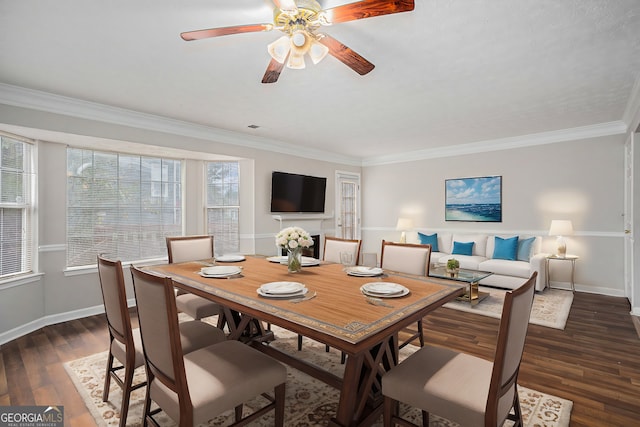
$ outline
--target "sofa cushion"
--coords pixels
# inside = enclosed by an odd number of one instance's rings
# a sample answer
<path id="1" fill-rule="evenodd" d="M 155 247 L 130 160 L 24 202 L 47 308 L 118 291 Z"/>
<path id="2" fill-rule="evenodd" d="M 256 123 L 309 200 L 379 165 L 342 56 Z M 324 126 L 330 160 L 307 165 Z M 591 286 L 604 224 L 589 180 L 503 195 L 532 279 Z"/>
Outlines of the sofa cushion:
<path id="1" fill-rule="evenodd" d="M 438 237 L 438 235 L 439 234 L 435 233 L 428 235 L 418 232 L 418 236 L 420 244 L 430 244 L 432 252 L 439 252 Z"/>
<path id="2" fill-rule="evenodd" d="M 454 239 L 452 254 L 455 255 L 464 255 L 471 256 L 473 253 L 473 246 L 475 242 L 463 242 L 455 241 Z"/>
<path id="3" fill-rule="evenodd" d="M 497 259 L 512 260 L 516 260 L 517 253 L 518 247 L 518 235 L 510 238 L 502 238 L 498 236 L 494 236 L 494 249 L 493 253 L 492 258 Z"/>
<path id="4" fill-rule="evenodd" d="M 445 264 L 450 259 L 454 259 L 458 260 L 460 264 L 460 268 L 474 270 L 480 270 L 479 265 L 488 259 L 486 257 L 478 256 L 452 255 L 448 255 L 446 254 L 438 259 L 438 264 Z"/>
<path id="5" fill-rule="evenodd" d="M 484 234 L 454 234 L 452 237 L 452 241 L 463 242 L 474 242 L 472 255 L 475 255 L 485 257 L 491 257 L 492 252 L 487 253 L 487 241 L 488 235 Z"/>
<path id="6" fill-rule="evenodd" d="M 491 272 L 495 274 L 520 277 L 525 278 L 529 278 L 531 274 L 531 267 L 530 263 L 521 261 L 512 261 L 500 259 L 489 259 L 478 264 L 478 270 Z"/>
<path id="7" fill-rule="evenodd" d="M 533 250 L 534 243 L 536 238 L 534 237 L 523 239 L 518 240 L 518 246 L 516 260 L 522 261 L 529 262 L 532 254 Z"/>

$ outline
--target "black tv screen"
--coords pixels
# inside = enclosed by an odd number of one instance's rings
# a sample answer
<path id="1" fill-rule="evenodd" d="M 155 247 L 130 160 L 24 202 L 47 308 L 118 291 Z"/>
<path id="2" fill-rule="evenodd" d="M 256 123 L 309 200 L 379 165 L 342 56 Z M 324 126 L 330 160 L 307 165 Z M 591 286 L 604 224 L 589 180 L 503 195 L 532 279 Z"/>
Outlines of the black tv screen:
<path id="1" fill-rule="evenodd" d="M 271 212 L 291 212 L 320 213 L 324 212 L 325 206 L 326 178 L 273 171 L 272 176 Z"/>

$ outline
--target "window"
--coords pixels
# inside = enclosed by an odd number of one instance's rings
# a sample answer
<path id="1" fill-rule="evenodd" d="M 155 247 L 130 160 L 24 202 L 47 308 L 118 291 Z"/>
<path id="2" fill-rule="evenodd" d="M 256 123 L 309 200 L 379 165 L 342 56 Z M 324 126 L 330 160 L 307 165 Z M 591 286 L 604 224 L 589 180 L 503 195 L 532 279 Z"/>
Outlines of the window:
<path id="1" fill-rule="evenodd" d="M 32 145 L 4 135 L 0 135 L 1 148 L 0 159 L 0 277 L 4 278 L 15 275 L 33 272 L 32 259 L 33 238 L 32 227 L 32 186 L 35 181 L 32 171 Z"/>
<path id="2" fill-rule="evenodd" d="M 166 236 L 182 234 L 181 162 L 178 160 L 69 148 L 67 154 L 67 267 L 94 265 L 98 254 L 104 254 L 126 262 L 166 257 Z"/>
<path id="3" fill-rule="evenodd" d="M 239 162 L 219 162 L 210 162 L 206 163 L 207 195 L 207 225 L 208 233 L 214 236 L 215 253 L 219 255 L 239 252 Z"/>

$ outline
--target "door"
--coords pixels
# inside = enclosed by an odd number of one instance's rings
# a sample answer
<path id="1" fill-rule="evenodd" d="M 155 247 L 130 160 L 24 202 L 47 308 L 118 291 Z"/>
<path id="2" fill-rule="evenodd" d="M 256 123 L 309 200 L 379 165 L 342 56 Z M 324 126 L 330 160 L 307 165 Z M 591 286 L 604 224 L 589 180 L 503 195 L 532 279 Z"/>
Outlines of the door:
<path id="1" fill-rule="evenodd" d="M 335 233 L 336 237 L 347 239 L 360 239 L 360 227 L 361 223 L 360 216 L 360 174 L 336 171 L 336 214 Z"/>

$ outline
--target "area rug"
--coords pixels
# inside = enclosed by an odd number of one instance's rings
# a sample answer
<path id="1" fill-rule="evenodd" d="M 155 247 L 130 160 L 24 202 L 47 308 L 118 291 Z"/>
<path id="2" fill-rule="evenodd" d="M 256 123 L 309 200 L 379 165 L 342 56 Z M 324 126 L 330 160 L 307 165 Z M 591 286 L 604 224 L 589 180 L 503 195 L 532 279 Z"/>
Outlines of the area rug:
<path id="1" fill-rule="evenodd" d="M 564 330 L 573 300 L 573 293 L 570 291 L 546 288 L 544 291 L 535 293 L 531 316 L 529 323 Z M 478 289 L 483 292 L 488 292 L 490 295 L 477 304 L 472 306 L 467 302 L 455 300 L 444 305 L 445 307 L 496 318 L 500 318 L 504 301 L 507 290 L 481 286 Z"/>
<path id="2" fill-rule="evenodd" d="M 285 427 L 314 427 L 327 426 L 330 418 L 335 415 L 339 394 L 337 390 L 299 371 L 287 366 L 288 375 L 286 389 Z M 108 402 L 102 402 L 102 393 L 107 353 L 103 352 L 65 363 L 66 370 L 99 426 L 117 426 L 119 422 L 119 407 L 121 400 L 121 389 L 116 385 L 112 385 Z M 520 387 L 519 394 L 525 427 L 564 427 L 569 425 L 572 402 L 551 395 Z M 324 349 L 324 345 L 311 340 L 305 339 L 302 352 L 297 351 L 297 335 L 286 330 L 273 326 L 276 339 L 271 345 L 318 365 L 338 375 L 342 375 L 345 366 L 340 364 L 340 353 L 334 349 L 327 353 Z M 127 426 L 140 426 L 143 408 L 144 388 L 132 393 Z M 230 410 L 211 420 L 206 426 L 222 426 L 232 424 L 234 411 Z M 431 414 L 430 426 L 447 427 L 455 427 L 457 424 Z M 266 402 L 261 396 L 245 404 L 245 412 L 248 413 Z M 250 425 L 254 426 L 273 426 L 273 412 Z M 402 407 L 405 416 L 418 422 L 421 418 L 420 412 L 410 408 Z M 410 345 L 401 350 L 401 361 L 418 348 Z M 134 384 L 145 379 L 144 368 L 136 370 Z M 176 426 L 172 419 L 159 417 L 162 426 Z M 382 427 L 381 419 L 373 426 Z M 505 426 L 513 425 L 508 420 Z"/>

